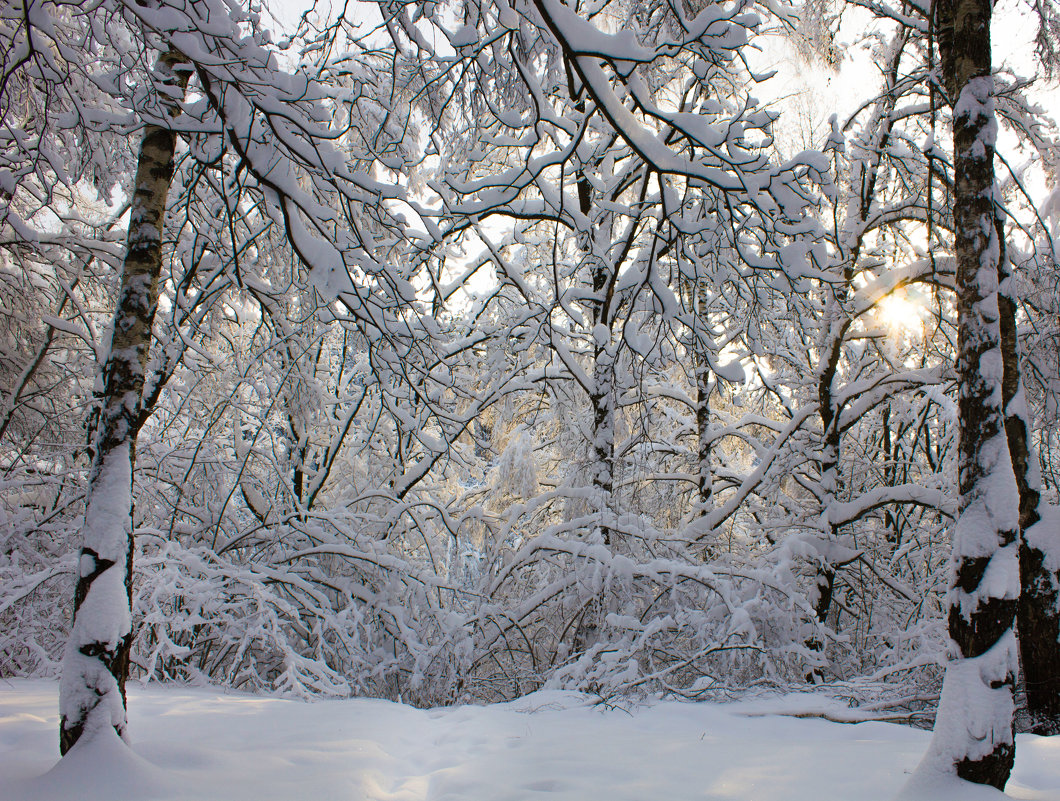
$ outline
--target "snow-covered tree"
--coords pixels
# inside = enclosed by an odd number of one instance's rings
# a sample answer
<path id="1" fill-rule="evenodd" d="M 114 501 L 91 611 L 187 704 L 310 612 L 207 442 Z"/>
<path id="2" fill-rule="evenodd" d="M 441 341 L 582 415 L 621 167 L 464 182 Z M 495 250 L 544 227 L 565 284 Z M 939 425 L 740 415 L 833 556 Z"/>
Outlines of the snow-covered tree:
<path id="1" fill-rule="evenodd" d="M 1005 431 L 1004 381 L 1005 371 L 998 299 L 1003 248 L 998 219 L 994 162 L 997 128 L 991 60 L 991 4 L 972 0 L 937 3 L 936 31 L 945 93 L 951 103 L 954 150 L 953 207 L 957 277 L 960 448 L 959 471 L 959 514 L 954 535 L 948 623 L 954 650 L 946 674 L 932 743 L 919 771 L 953 772 L 963 780 L 1004 788 L 1014 761 L 1014 694 L 1017 657 L 1014 622 L 1019 590 L 1019 498 Z"/>
<path id="2" fill-rule="evenodd" d="M 131 613 L 133 540 L 132 535 L 132 486 L 137 436 L 144 419 L 141 402 L 160 284 L 163 227 L 174 166 L 176 133 L 151 122 L 144 129 L 135 179 L 131 191 L 128 234 L 121 286 L 113 320 L 109 350 L 103 364 L 103 383 L 99 415 L 93 434 L 93 460 L 88 479 L 83 537 L 78 563 L 73 625 L 63 664 L 60 741 L 60 752 L 65 753 L 85 734 L 93 735 L 109 725 L 123 736 L 126 725 L 124 684 L 127 677 L 133 635 Z M 188 71 L 179 54 L 169 51 L 159 59 L 155 75 L 166 112 L 175 116 L 187 83 Z"/>

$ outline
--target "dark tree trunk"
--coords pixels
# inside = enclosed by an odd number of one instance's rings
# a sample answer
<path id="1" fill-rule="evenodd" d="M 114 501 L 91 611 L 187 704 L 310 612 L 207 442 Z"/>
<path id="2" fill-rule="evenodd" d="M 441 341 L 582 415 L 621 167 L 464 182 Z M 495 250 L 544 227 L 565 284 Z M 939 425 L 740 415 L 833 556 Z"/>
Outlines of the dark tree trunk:
<path id="1" fill-rule="evenodd" d="M 955 653 L 948 667 L 928 761 L 969 781 L 1004 788 L 1015 754 L 1013 723 L 1016 649 L 1013 627 L 1017 599 L 1018 496 L 1004 425 L 1002 349 L 998 291 L 1001 245 L 995 220 L 994 139 L 996 131 L 990 45 L 991 0 L 940 0 L 937 5 L 937 38 L 947 90 L 953 109 L 954 165 L 954 218 L 957 271 L 959 414 L 961 433 L 959 460 L 959 515 L 954 539 L 948 622 Z"/>
<path id="2" fill-rule="evenodd" d="M 818 384 L 818 396 L 819 414 L 822 426 L 822 446 L 820 462 L 820 480 L 824 515 L 828 514 L 832 505 L 840 496 L 842 490 L 839 466 L 842 444 L 840 422 L 840 410 L 833 401 L 833 383 L 837 374 L 842 351 L 842 345 L 849 321 L 837 319 L 843 313 L 841 306 L 846 296 L 845 287 L 837 291 L 838 296 L 834 310 L 837 317 L 833 322 L 833 328 L 838 328 L 841 333 L 831 332 L 834 336 Z M 830 612 L 835 587 L 836 568 L 829 560 L 823 559 L 817 568 L 812 599 L 815 616 L 823 628 Z M 822 535 L 828 543 L 835 543 L 839 536 L 839 526 L 829 521 Z M 811 683 L 817 683 L 824 679 L 820 667 L 815 666 L 806 674 L 806 680 Z M 822 651 L 825 643 L 815 635 L 805 642 L 812 651 Z M 848 281 L 852 271 L 848 269 L 846 273 Z"/>
<path id="3" fill-rule="evenodd" d="M 594 232 L 590 232 L 588 258 L 592 260 L 591 275 L 593 298 L 591 305 L 591 316 L 593 343 L 593 388 L 589 398 L 592 411 L 591 482 L 598 498 L 597 511 L 604 519 L 611 511 L 614 480 L 615 443 L 615 412 L 614 357 L 611 339 L 610 305 L 605 296 L 610 276 L 610 266 L 594 253 Z M 586 176 L 580 175 L 577 184 L 581 212 L 587 218 L 591 217 L 593 209 L 591 184 Z M 602 518 L 597 529 L 604 543 L 611 544 L 611 528 Z"/>
<path id="4" fill-rule="evenodd" d="M 1048 552 L 1059 550 L 1058 532 L 1045 530 L 1039 513 L 1040 485 L 1035 453 L 1029 440 L 1030 422 L 1021 381 L 1014 281 L 1010 264 L 1004 256 L 1003 225 L 999 215 L 997 221 L 998 236 L 1002 244 L 1002 256 L 999 266 L 999 310 L 1004 369 L 1005 428 L 1019 494 L 1019 526 L 1021 534 L 1019 552 L 1021 588 L 1017 611 L 1019 651 L 1031 730 L 1041 734 L 1060 734 L 1060 574 L 1048 568 Z"/>
<path id="5" fill-rule="evenodd" d="M 1023 540 L 1020 549 L 1020 566 L 1021 588 L 1018 610 L 1019 644 L 1021 661 L 1023 668 L 1028 712 L 1031 719 L 1031 729 L 1040 734 L 1060 734 L 1060 621 L 1057 610 L 1060 605 L 1060 576 L 1048 568 L 1046 551 Z M 1051 535 L 1056 549 L 1056 532 L 1046 532 L 1045 536 Z"/>
<path id="6" fill-rule="evenodd" d="M 695 364 L 696 406 L 695 410 L 697 441 L 697 498 L 698 516 L 706 516 L 710 510 L 713 492 L 712 469 L 712 448 L 710 428 L 710 396 L 713 388 L 711 368 L 704 343 L 694 339 L 693 344 Z M 710 333 L 706 292 L 697 280 L 694 288 L 696 317 L 708 337 Z"/>
<path id="7" fill-rule="evenodd" d="M 597 224 L 593 222 L 596 193 L 587 174 L 592 165 L 583 163 L 578 168 L 576 185 L 580 212 L 589 223 L 589 230 L 585 231 L 585 261 L 588 265 L 592 294 L 589 304 L 592 344 L 592 367 L 589 397 L 592 419 L 591 434 L 592 440 L 589 444 L 589 478 L 593 493 L 593 507 L 597 521 L 592 534 L 609 547 L 613 542 L 610 520 L 613 510 L 615 451 L 615 392 L 614 353 L 611 328 L 611 307 L 607 296 L 611 269 L 610 265 L 597 250 Z M 599 596 L 588 600 L 582 608 L 574 631 L 573 644 L 576 653 L 583 653 L 596 643 L 608 608 Z M 568 87 L 576 86 L 569 62 L 567 67 Z M 579 112 L 585 112 L 584 99 L 577 99 L 574 105 Z"/>

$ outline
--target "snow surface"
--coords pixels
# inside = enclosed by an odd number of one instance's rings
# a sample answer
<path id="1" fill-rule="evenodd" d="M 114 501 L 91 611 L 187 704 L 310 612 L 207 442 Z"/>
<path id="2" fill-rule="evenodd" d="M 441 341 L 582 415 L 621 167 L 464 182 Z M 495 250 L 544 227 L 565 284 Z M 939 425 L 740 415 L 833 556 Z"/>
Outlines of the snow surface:
<path id="1" fill-rule="evenodd" d="M 723 801 L 890 801 L 902 788 L 927 747 L 930 733 L 880 721 L 852 725 L 772 714 L 817 711 L 841 714 L 846 708 L 812 694 L 730 704 L 659 702 L 644 705 L 596 706 L 574 693 L 543 692 L 503 705 L 422 710 L 379 700 L 349 700 L 312 703 L 170 686 L 128 687 L 132 752 L 111 734 L 76 747 L 57 765 L 57 684 L 45 680 L 0 680 L 0 797 L 5 801 L 196 799 L 400 801 L 656 801 Z M 920 793 L 906 787 L 903 799 L 971 801 L 1010 798 L 1060 801 L 1060 739 L 1029 736 L 1018 737 L 1016 768 L 1006 796 L 987 788 L 972 787 L 947 776 L 925 777 Z"/>

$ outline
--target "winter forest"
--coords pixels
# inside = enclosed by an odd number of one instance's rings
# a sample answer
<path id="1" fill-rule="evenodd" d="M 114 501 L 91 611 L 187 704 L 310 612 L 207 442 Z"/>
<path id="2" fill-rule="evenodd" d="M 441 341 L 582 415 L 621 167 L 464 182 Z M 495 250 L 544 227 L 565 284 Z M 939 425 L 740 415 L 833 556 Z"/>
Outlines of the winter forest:
<path id="1" fill-rule="evenodd" d="M 532 693 L 571 692 L 605 707 L 658 700 L 718 702 L 789 692 L 839 701 L 847 720 L 897 721 L 934 732 L 905 793 L 935 799 L 924 775 L 947 776 L 956 799 L 1007 785 L 1019 733 L 1060 735 L 1060 134 L 1056 126 L 1060 6 L 1048 0 L 626 0 L 360 0 L 310 8 L 232 0 L 0 0 L 0 682 L 57 678 L 61 723 L 50 734 L 70 760 L 84 742 L 128 735 L 126 686 L 208 687 L 307 701 L 371 697 L 421 709 L 514 702 Z"/>

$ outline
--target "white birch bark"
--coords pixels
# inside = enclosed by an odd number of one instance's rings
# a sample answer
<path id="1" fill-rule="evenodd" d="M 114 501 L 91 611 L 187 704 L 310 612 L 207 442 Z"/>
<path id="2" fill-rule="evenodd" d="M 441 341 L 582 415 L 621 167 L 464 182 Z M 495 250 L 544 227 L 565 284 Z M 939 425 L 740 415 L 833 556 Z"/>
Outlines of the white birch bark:
<path id="1" fill-rule="evenodd" d="M 121 288 L 114 317 L 111 347 L 103 368 L 104 390 L 94 440 L 94 457 L 90 471 L 75 598 L 73 627 L 63 660 L 60 694 L 60 751 L 64 754 L 79 741 L 109 727 L 124 736 L 126 728 L 125 684 L 133 635 L 131 615 L 132 539 L 132 484 L 137 434 L 142 421 L 141 399 L 159 288 L 162 234 L 167 197 L 173 177 L 176 133 L 150 124 L 145 128 L 134 186 Z M 176 87 L 182 97 L 187 81 L 187 72 L 173 69 L 180 59 L 171 52 L 159 60 L 158 69 L 166 83 Z"/>

